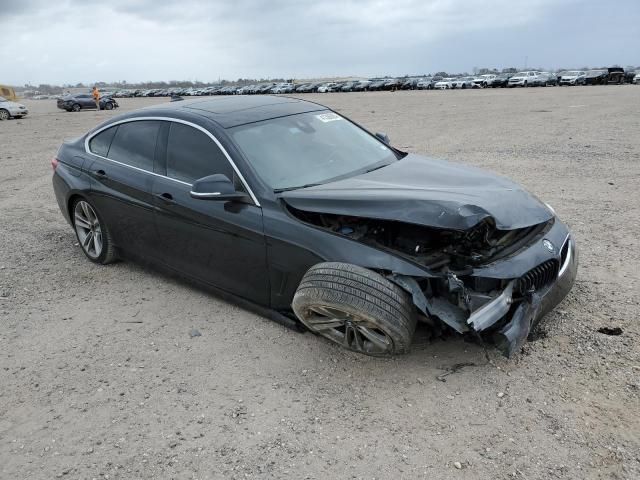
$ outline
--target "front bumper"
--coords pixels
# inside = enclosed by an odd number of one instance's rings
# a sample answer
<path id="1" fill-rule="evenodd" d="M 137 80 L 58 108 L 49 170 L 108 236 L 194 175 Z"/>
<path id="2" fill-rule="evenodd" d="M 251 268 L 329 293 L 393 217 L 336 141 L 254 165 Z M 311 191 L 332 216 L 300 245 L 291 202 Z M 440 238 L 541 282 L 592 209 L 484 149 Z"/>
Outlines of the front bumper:
<path id="1" fill-rule="evenodd" d="M 523 345 L 532 329 L 540 322 L 543 317 L 557 306 L 566 296 L 574 284 L 578 268 L 578 251 L 573 239 L 570 235 L 566 240 L 569 242 L 567 258 L 561 266 L 556 281 L 539 292 L 532 292 L 507 314 L 508 320 L 497 330 L 492 332 L 492 340 L 505 356 L 509 357 Z M 498 318 L 495 324 L 502 323 Z"/>
<path id="2" fill-rule="evenodd" d="M 454 302 L 444 296 L 428 297 L 418 283 L 419 278 L 395 274 L 389 278 L 411 294 L 415 305 L 427 318 L 439 320 L 461 334 L 472 334 L 494 343 L 508 357 L 518 350 L 526 340 L 532 328 L 568 294 L 574 284 L 578 267 L 578 251 L 574 239 L 566 226 L 555 217 L 552 225 L 538 235 L 534 241 L 514 254 L 474 269 L 470 275 L 458 277 L 450 272 L 445 280 L 450 286 L 449 293 L 456 292 L 460 301 Z M 490 286 L 491 292 L 483 293 L 484 289 L 476 291 L 474 286 L 486 282 L 504 286 L 499 290 Z"/>

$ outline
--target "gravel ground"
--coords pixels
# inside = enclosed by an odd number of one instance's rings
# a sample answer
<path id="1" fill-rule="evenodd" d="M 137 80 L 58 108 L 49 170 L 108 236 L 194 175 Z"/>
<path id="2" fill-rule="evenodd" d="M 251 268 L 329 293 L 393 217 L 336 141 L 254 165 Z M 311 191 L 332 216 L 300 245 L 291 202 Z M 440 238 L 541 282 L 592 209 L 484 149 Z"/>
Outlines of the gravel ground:
<path id="1" fill-rule="evenodd" d="M 608 86 L 539 89 L 310 95 L 374 130 L 388 132 L 393 144 L 407 150 L 480 166 L 514 179 L 551 204 L 575 232 L 582 257 L 578 280 L 570 296 L 546 318 L 536 337 L 516 358 L 507 361 L 491 350 L 489 363 L 481 347 L 456 340 L 416 343 L 409 355 L 385 360 L 349 353 L 311 334 L 298 334 L 219 299 L 184 282 L 128 262 L 96 267 L 85 259 L 57 207 L 51 187 L 49 161 L 63 139 L 79 135 L 118 112 L 67 113 L 56 109 L 53 101 L 25 101 L 32 113 L 25 119 L 0 123 L 0 479 L 96 478 L 243 478 L 405 478 L 640 479 L 640 359 L 639 338 L 640 222 L 640 87 Z M 165 100 L 123 98 L 121 112 Z M 620 327 L 623 334 L 614 337 L 598 332 L 601 327 Z M 471 364 L 439 381 L 437 377 L 460 363 Z"/>

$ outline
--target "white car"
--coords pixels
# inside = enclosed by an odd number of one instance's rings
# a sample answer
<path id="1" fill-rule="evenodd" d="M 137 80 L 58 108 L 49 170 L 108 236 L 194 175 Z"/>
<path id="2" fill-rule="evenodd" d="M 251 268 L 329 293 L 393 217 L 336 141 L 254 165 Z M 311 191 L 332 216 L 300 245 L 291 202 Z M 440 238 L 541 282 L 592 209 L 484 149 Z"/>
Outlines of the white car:
<path id="1" fill-rule="evenodd" d="M 452 88 L 457 89 L 462 89 L 473 88 L 473 77 L 461 77 L 452 81 Z"/>
<path id="2" fill-rule="evenodd" d="M 632 83 L 638 85 L 640 84 L 640 71 L 638 72 L 636 72 L 634 77 Z"/>
<path id="3" fill-rule="evenodd" d="M 522 87 L 536 86 L 540 85 L 544 81 L 546 81 L 546 78 L 543 79 L 540 72 L 532 71 L 525 71 L 523 72 L 519 72 L 510 78 L 507 86 L 510 88 L 519 86 Z"/>
<path id="4" fill-rule="evenodd" d="M 494 74 L 485 74 L 477 77 L 473 79 L 473 88 L 483 88 L 492 86 L 493 82 L 498 76 Z"/>
<path id="5" fill-rule="evenodd" d="M 324 84 L 319 87 L 318 86 L 317 92 L 320 93 L 326 93 L 335 91 L 336 87 L 337 87 L 337 83 L 333 82 L 329 82 Z"/>
<path id="6" fill-rule="evenodd" d="M 28 114 L 28 109 L 23 105 L 19 103 L 7 100 L 6 98 L 0 96 L 0 121 L 5 120 L 12 118 L 22 118 Z"/>
<path id="7" fill-rule="evenodd" d="M 453 82 L 456 80 L 453 78 L 443 78 L 443 79 L 439 81 L 434 85 L 434 89 L 441 89 L 439 90 L 452 89 L 453 87 Z"/>
<path id="8" fill-rule="evenodd" d="M 586 81 L 586 72 L 582 71 L 564 71 L 559 76 L 559 85 L 585 85 Z"/>

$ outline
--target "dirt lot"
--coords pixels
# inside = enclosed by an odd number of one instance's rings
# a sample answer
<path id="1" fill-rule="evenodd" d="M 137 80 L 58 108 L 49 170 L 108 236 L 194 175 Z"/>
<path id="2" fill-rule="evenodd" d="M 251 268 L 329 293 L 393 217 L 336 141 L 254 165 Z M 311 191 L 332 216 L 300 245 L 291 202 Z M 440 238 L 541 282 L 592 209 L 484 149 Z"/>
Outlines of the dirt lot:
<path id="1" fill-rule="evenodd" d="M 640 86 L 613 86 L 507 90 L 331 94 L 306 97 L 326 103 L 375 131 L 388 132 L 393 144 L 407 150 L 480 166 L 516 179 L 553 207 L 575 232 L 582 257 L 578 281 L 570 296 L 545 320 L 542 330 L 518 357 L 507 361 L 491 350 L 489 363 L 480 347 L 457 340 L 417 343 L 408 356 L 380 360 L 346 352 L 313 335 L 295 333 L 180 281 L 128 262 L 102 268 L 85 260 L 53 197 L 49 162 L 63 138 L 77 136 L 118 112 L 68 113 L 56 110 L 53 100 L 25 102 L 32 112 L 26 120 L 0 122 L 0 479 L 97 478 L 310 478 L 610 479 L 640 479 L 640 336 L 638 295 L 640 284 Z M 121 112 L 165 100 L 123 99 Z M 436 377 L 459 363 L 473 363 L 439 381 Z M 622 335 L 610 336 L 597 332 L 600 327 L 621 327 Z M 194 327 L 203 335 L 190 337 Z"/>

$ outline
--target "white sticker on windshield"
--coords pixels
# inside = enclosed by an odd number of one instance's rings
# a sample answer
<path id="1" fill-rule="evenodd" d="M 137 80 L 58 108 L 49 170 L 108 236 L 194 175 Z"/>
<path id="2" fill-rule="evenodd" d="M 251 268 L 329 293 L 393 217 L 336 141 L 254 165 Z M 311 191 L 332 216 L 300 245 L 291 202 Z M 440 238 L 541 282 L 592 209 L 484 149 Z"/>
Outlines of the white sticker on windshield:
<path id="1" fill-rule="evenodd" d="M 316 115 L 316 118 L 325 123 L 342 119 L 340 116 L 332 112 L 328 113 L 327 113 Z"/>

